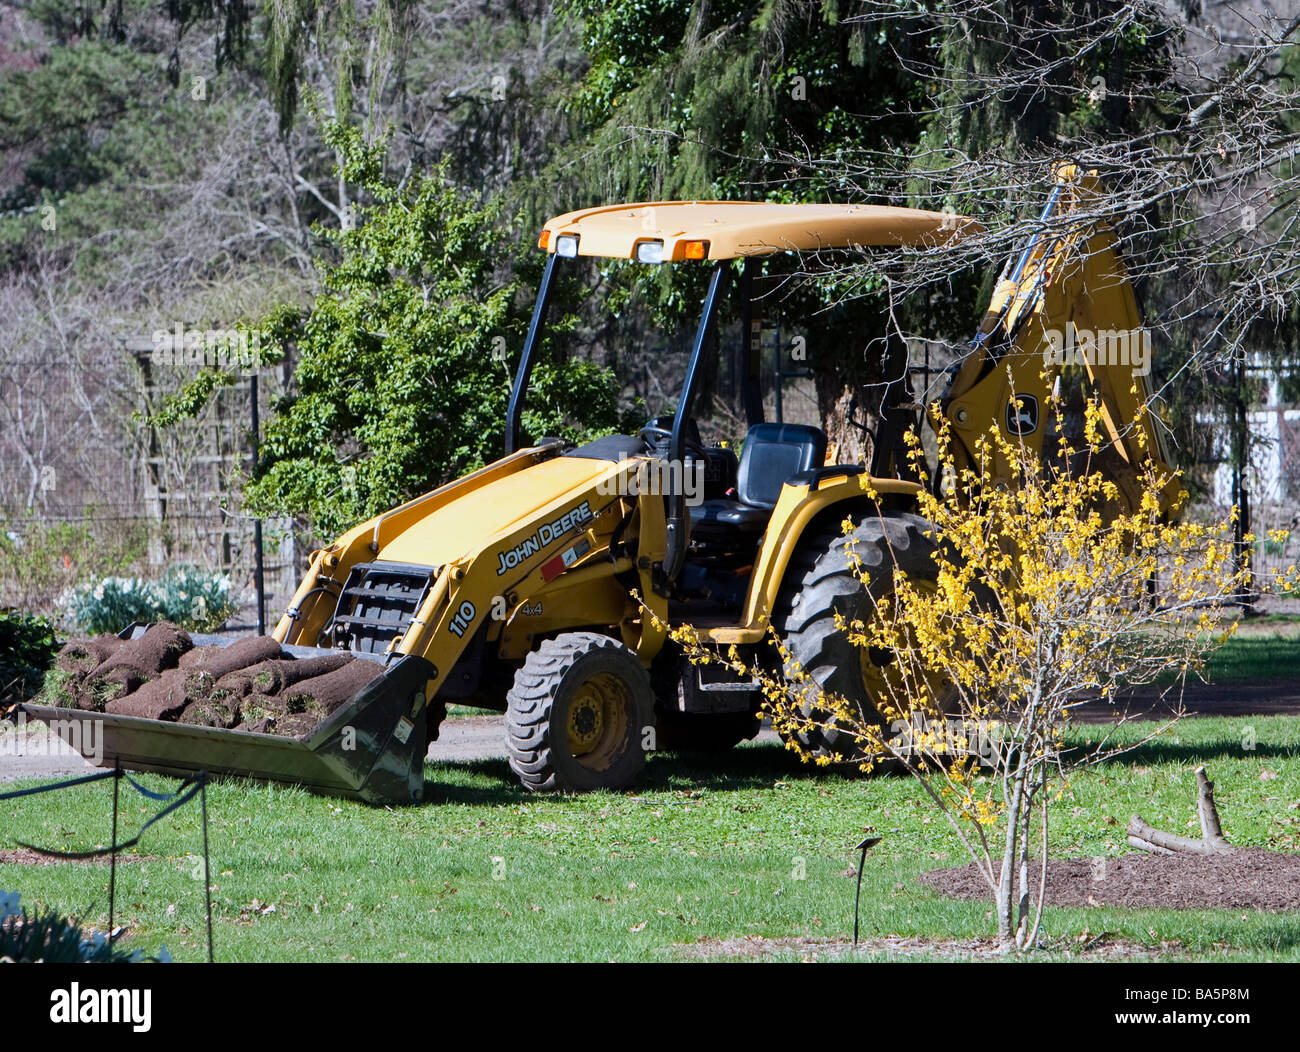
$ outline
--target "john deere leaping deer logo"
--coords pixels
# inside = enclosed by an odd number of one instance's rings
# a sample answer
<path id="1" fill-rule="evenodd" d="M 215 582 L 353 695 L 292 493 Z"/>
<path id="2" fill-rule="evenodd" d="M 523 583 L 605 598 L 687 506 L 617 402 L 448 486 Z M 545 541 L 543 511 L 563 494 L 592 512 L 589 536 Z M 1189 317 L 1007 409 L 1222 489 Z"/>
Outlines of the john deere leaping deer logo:
<path id="1" fill-rule="evenodd" d="M 1015 436 L 1024 436 L 1032 434 L 1037 430 L 1039 422 L 1039 404 L 1037 398 L 1031 395 L 1015 395 L 1008 403 L 1006 413 L 1006 429 L 1009 434 Z"/>

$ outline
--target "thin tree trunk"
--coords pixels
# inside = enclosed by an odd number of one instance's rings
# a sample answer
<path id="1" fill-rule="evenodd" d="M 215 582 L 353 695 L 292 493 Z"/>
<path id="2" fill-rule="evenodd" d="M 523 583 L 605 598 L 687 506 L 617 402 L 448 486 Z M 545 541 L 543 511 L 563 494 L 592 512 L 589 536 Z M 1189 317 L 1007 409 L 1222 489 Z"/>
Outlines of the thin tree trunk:
<path id="1" fill-rule="evenodd" d="M 1016 942 L 1018 947 L 1023 947 L 1029 914 L 1030 898 L 1028 871 L 1033 792 L 1029 790 L 1026 794 L 1022 812 L 1023 816 L 1024 828 L 1020 836 L 1019 859 L 1019 895 L 1016 925 Z"/>
<path id="2" fill-rule="evenodd" d="M 1031 946 L 1036 944 L 1041 922 L 1046 893 L 1046 884 L 1048 864 L 1048 833 L 1049 825 L 1048 821 L 1050 808 L 1045 798 L 1042 808 L 1042 858 L 1039 879 L 1039 895 L 1032 927 L 1026 945 Z M 1044 791 L 1046 783 L 1046 770 L 1040 780 L 1040 791 Z"/>
<path id="3" fill-rule="evenodd" d="M 997 899 L 998 917 L 998 938 L 1001 945 L 1008 948 L 1014 946 L 1014 937 L 1012 923 L 1012 896 L 1013 876 L 1016 863 L 1021 811 L 1023 801 L 1025 776 L 1022 765 L 1015 776 L 1011 798 L 1008 803 L 1007 826 Z"/>

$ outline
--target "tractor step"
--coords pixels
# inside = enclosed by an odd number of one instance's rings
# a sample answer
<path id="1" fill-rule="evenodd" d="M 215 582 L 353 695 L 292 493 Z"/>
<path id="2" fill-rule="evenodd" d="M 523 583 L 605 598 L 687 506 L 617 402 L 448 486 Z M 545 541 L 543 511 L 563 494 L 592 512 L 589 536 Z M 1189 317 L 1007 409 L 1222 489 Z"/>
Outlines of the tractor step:
<path id="1" fill-rule="evenodd" d="M 761 695 L 761 684 L 751 679 L 741 679 L 729 669 L 718 665 L 687 666 L 683 668 L 679 705 L 682 711 L 690 713 L 721 713 L 751 711 Z"/>

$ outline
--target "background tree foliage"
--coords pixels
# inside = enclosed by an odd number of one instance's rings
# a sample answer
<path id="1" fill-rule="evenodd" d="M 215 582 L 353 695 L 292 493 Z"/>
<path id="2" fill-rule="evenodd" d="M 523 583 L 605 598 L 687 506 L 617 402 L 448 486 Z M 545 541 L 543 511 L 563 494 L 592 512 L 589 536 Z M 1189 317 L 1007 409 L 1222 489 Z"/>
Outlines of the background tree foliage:
<path id="1" fill-rule="evenodd" d="M 346 291 L 324 283 L 349 252 L 347 217 L 378 205 L 367 186 L 337 176 L 345 148 L 300 111 L 305 96 L 372 145 L 384 140 L 383 182 L 405 192 L 435 171 L 450 196 L 445 220 L 474 224 L 461 199 L 483 208 L 493 296 L 445 342 L 459 354 L 480 335 L 506 335 L 513 365 L 521 306 L 535 288 L 537 225 L 557 212 L 618 199 L 714 197 L 865 201 L 974 212 L 994 234 L 964 257 L 938 255 L 915 281 L 900 280 L 897 260 L 854 267 L 784 311 L 806 319 L 821 417 L 843 439 L 851 393 L 869 414 L 874 384 L 904 367 L 904 336 L 943 341 L 959 355 L 1008 246 L 1035 222 L 1052 160 L 1077 155 L 1119 187 L 1120 222 L 1147 317 L 1156 321 L 1160 393 L 1186 462 L 1229 455 L 1203 442 L 1203 402 L 1240 422 L 1258 396 L 1231 355 L 1210 360 L 1223 341 L 1269 360 L 1294 360 L 1295 309 L 1283 306 L 1295 157 L 1279 153 L 1294 136 L 1293 52 L 1245 48 L 1226 64 L 1186 35 L 1209 18 L 1200 5 L 1108 0 L 508 0 L 188 0 L 66 4 L 37 0 L 0 8 L 0 297 L 15 305 L 0 322 L 7 348 L 53 334 L 78 356 L 178 323 L 219 328 L 300 314 L 322 294 L 352 303 L 361 274 Z M 593 266 L 586 274 L 599 296 L 567 289 L 572 316 L 566 354 L 614 367 L 625 407 L 667 381 L 660 351 L 688 331 L 700 304 L 697 270 Z M 457 442 L 448 438 L 424 477 L 404 459 L 385 472 L 346 449 L 337 455 L 365 494 L 339 505 L 359 511 L 487 455 L 501 427 L 473 394 Z M 261 508 L 287 507 L 297 493 L 320 492 L 321 475 L 291 483 L 310 436 L 340 435 L 369 411 L 400 418 L 406 393 L 382 405 L 378 395 L 337 410 L 322 430 L 269 435 L 265 455 L 291 461 L 257 490 Z M 1202 218 L 1247 184 L 1223 173 L 1245 170 L 1253 149 L 1260 166 L 1255 190 L 1281 193 L 1274 205 L 1260 202 L 1254 249 L 1243 238 L 1202 236 Z M 322 315 L 312 322 L 337 350 L 356 338 L 358 352 L 324 375 L 371 386 L 380 375 L 364 323 Z M 139 429 L 125 419 L 99 428 L 82 465 L 118 461 Z M 282 370 L 297 400 L 309 405 L 326 383 L 308 369 L 295 378 L 296 340 L 287 340 Z M 507 371 L 463 352 L 467 382 L 475 393 Z M 594 399 L 591 418 L 575 401 L 573 426 L 609 420 L 607 403 Z M 1292 30 L 1258 20 L 1243 31 L 1271 41 Z M 1192 280 L 1181 263 L 1194 250 L 1206 261 Z M 377 303 L 396 311 L 400 293 L 371 291 Z M 125 391 L 127 374 L 110 373 L 104 385 Z M 422 407 L 443 421 L 451 406 Z M 448 303 L 468 289 L 450 282 Z"/>
<path id="2" fill-rule="evenodd" d="M 395 184 L 383 176 L 384 146 L 368 146 L 355 128 L 332 121 L 324 137 L 342 156 L 341 176 L 364 192 L 354 228 L 327 232 L 338 259 L 322 268 L 322 290 L 308 309 L 283 308 L 269 319 L 264 334 L 283 351 L 296 352 L 296 389 L 267 428 L 259 471 L 247 490 L 250 506 L 266 514 L 308 514 L 318 529 L 329 535 L 500 456 L 513 357 L 505 348 L 520 346 L 530 306 L 516 273 L 533 276 L 512 258 L 513 244 L 503 224 L 500 203 L 479 208 L 446 179 L 445 167 Z M 554 433 L 580 441 L 593 431 L 614 430 L 620 422 L 617 382 L 606 371 L 587 361 L 554 353 L 538 363 L 524 424 L 534 437 Z"/>
<path id="3" fill-rule="evenodd" d="M 564 0 L 559 10 L 582 21 L 582 47 L 591 64 L 567 102 L 577 121 L 575 145 L 558 156 L 544 175 L 554 183 L 568 186 L 577 205 L 617 200 L 764 198 L 783 201 L 843 200 L 846 191 L 836 172 L 799 166 L 791 158 L 838 155 L 847 150 L 872 150 L 903 159 L 921 130 L 920 86 L 893 57 L 927 45 L 924 36 L 846 24 L 840 14 L 853 5 L 786 0 L 680 3 L 669 0 Z M 806 364 L 815 375 L 819 408 L 841 446 L 855 449 L 843 424 L 846 390 L 881 380 L 901 368 L 896 350 L 883 343 L 885 305 L 876 285 L 859 281 L 851 297 L 835 285 L 805 286 L 782 306 L 787 316 L 806 317 L 814 336 Z M 683 267 L 603 273 L 634 308 L 659 326 L 688 325 L 701 299 L 703 275 Z M 573 165 L 573 156 L 598 158 L 598 164 Z M 929 321 L 927 304 L 917 304 L 917 313 Z M 937 206 L 935 201 L 913 200 L 906 203 Z"/>

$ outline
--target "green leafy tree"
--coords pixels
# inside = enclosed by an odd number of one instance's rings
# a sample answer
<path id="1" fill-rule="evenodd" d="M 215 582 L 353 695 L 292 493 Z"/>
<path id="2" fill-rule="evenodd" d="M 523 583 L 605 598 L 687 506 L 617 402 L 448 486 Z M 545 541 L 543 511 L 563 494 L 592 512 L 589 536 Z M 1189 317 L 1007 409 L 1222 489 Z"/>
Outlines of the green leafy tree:
<path id="1" fill-rule="evenodd" d="M 523 339 L 539 255 L 530 245 L 521 256 L 497 201 L 479 206 L 440 169 L 396 183 L 383 175 L 384 146 L 366 144 L 357 129 L 330 121 L 324 136 L 343 160 L 340 175 L 360 191 L 354 222 L 320 234 L 338 255 L 321 269 L 322 289 L 308 309 L 285 306 L 266 320 L 262 335 L 275 347 L 270 357 L 296 350 L 295 390 L 267 427 L 259 467 L 247 490 L 248 505 L 258 513 L 307 514 L 317 529 L 331 534 L 502 455 L 506 404 L 515 360 Z M 576 439 L 620 426 L 616 385 L 606 371 L 589 362 L 568 360 L 560 353 L 565 319 L 559 318 L 537 366 L 524 423 L 531 435 L 554 434 Z"/>
<path id="2" fill-rule="evenodd" d="M 544 174 L 552 196 L 562 190 L 565 207 L 620 201 L 730 198 L 787 201 L 863 200 L 880 189 L 854 185 L 823 166 L 824 159 L 864 150 L 895 158 L 895 166 L 905 166 L 908 146 L 920 133 L 920 84 L 894 57 L 917 46 L 912 34 L 848 22 L 853 5 L 803 0 L 722 0 L 690 3 L 677 0 L 563 0 L 556 9 L 579 22 L 589 71 L 568 97 L 577 139 Z M 879 284 L 857 279 L 850 295 L 833 283 L 806 286 L 783 306 L 788 316 L 806 318 L 814 332 L 806 364 L 814 372 L 820 413 L 847 456 L 861 438 L 843 421 L 849 390 L 898 371 L 897 350 L 880 339 L 889 325 Z M 614 298 L 621 293 L 658 328 L 693 324 L 702 296 L 703 273 L 691 268 L 606 270 Z M 935 204 L 874 197 L 874 203 Z M 584 156 L 588 163 L 573 165 L 573 155 Z"/>

